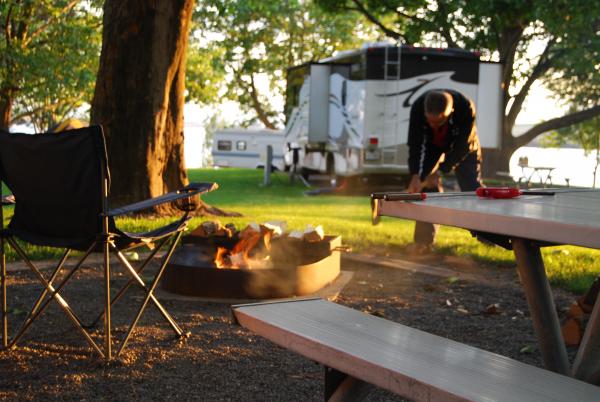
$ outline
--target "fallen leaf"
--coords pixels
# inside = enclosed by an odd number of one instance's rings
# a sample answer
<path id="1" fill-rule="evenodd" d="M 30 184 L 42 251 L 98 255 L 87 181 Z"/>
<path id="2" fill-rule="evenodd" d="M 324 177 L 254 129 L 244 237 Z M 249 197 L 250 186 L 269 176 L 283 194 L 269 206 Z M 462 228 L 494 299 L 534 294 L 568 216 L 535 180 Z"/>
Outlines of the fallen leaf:
<path id="1" fill-rule="evenodd" d="M 450 276 L 447 280 L 447 281 L 449 284 L 453 284 L 457 282 L 458 280 L 459 282 L 459 278 L 455 276 L 451 277 Z"/>
<path id="2" fill-rule="evenodd" d="M 499 303 L 495 303 L 487 306 L 482 312 L 485 315 L 495 315 L 500 314 L 499 305 L 500 307 Z"/>
<path id="3" fill-rule="evenodd" d="M 27 313 L 27 312 L 18 308 L 13 308 L 15 309 L 8 309 L 8 311 L 7 312 L 14 315 L 22 315 Z"/>
<path id="4" fill-rule="evenodd" d="M 139 255 L 137 252 L 133 251 L 134 252 L 127 252 L 123 253 L 130 259 L 128 260 L 135 261 L 139 261 L 140 259 Z"/>
<path id="5" fill-rule="evenodd" d="M 433 285 L 429 284 L 425 284 L 422 289 L 428 292 L 433 292 L 439 290 Z"/>
<path id="6" fill-rule="evenodd" d="M 531 345 L 527 345 L 523 347 L 522 347 L 519 352 L 523 354 L 529 354 L 533 352 L 533 347 Z"/>

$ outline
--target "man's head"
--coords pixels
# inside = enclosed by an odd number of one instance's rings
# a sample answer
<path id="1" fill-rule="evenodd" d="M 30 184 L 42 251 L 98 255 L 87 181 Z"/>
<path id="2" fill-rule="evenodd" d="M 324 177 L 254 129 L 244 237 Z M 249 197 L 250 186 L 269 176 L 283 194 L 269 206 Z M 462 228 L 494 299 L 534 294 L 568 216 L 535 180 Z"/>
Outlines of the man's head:
<path id="1" fill-rule="evenodd" d="M 453 99 L 449 92 L 441 90 L 435 90 L 427 93 L 424 102 L 424 108 L 425 116 L 429 125 L 433 128 L 436 129 L 445 124 L 453 110 Z"/>

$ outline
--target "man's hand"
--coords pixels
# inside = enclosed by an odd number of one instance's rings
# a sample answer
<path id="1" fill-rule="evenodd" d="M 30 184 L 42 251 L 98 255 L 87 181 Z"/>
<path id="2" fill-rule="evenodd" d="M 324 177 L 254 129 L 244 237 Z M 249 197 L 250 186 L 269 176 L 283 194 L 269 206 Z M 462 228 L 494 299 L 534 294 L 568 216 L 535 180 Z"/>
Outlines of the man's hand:
<path id="1" fill-rule="evenodd" d="M 409 184 L 408 187 L 407 191 L 410 193 L 416 193 L 421 192 L 422 187 L 422 183 L 420 179 L 419 175 L 413 175 Z"/>
<path id="2" fill-rule="evenodd" d="M 423 182 L 423 186 L 424 188 L 433 189 L 438 189 L 441 187 L 439 171 L 435 171 L 435 172 L 426 177 L 425 181 Z"/>

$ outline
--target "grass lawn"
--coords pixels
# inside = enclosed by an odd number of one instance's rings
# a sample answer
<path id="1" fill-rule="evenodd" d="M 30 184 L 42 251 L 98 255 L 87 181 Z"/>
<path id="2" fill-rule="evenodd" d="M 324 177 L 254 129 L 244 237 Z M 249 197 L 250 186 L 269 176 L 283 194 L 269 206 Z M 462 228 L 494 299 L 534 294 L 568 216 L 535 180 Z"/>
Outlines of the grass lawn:
<path id="1" fill-rule="evenodd" d="M 222 209 L 241 213 L 244 217 L 228 218 L 219 218 L 223 224 L 231 222 L 242 228 L 249 222 L 286 221 L 288 230 L 303 230 L 307 224 L 322 225 L 326 233 L 341 235 L 345 245 L 352 247 L 354 251 L 373 254 L 400 253 L 411 242 L 414 222 L 399 219 L 383 217 L 377 227 L 371 224 L 369 199 L 365 196 L 304 196 L 305 188 L 299 184 L 292 187 L 286 174 L 278 174 L 273 177 L 271 187 L 262 187 L 262 170 L 244 169 L 193 169 L 188 172 L 191 181 L 213 181 L 219 184 L 219 189 L 203 197 L 204 201 Z M 571 246 L 555 246 L 542 249 L 548 275 L 552 283 L 578 293 L 586 291 L 594 278 L 600 274 L 600 251 Z M 439 253 L 469 257 L 481 263 L 504 268 L 515 267 L 513 252 L 479 243 L 466 230 L 448 227 L 442 227 L 436 241 L 435 250 Z M 163 223 L 167 219 L 135 220 L 126 217 L 118 225 L 129 230 L 145 229 Z M 54 250 L 37 248 L 35 252 L 38 259 L 57 256 Z M 193 228 L 205 219 L 195 217 L 189 227 Z M 11 213 L 9 208 L 5 208 L 5 222 Z M 15 257 L 9 254 L 9 260 Z"/>

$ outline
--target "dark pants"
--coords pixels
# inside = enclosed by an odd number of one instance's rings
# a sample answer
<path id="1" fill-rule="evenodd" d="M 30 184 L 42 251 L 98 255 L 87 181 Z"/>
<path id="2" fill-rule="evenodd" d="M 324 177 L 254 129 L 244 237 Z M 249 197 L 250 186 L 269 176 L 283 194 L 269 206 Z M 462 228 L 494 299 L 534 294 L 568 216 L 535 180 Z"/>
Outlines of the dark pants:
<path id="1" fill-rule="evenodd" d="M 458 184 L 461 191 L 473 191 L 482 186 L 481 181 L 481 175 L 480 162 L 476 151 L 468 154 L 466 158 L 454 169 Z M 414 238 L 414 242 L 420 245 L 432 245 L 440 225 L 417 221 L 415 225 Z M 439 188 L 424 188 L 423 192 L 439 192 Z"/>

